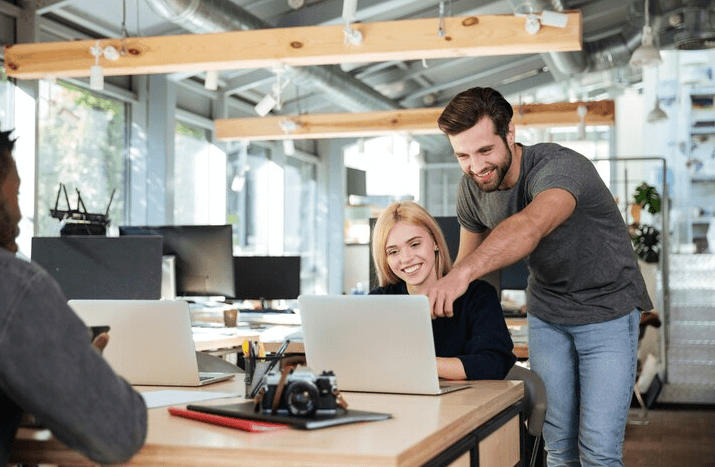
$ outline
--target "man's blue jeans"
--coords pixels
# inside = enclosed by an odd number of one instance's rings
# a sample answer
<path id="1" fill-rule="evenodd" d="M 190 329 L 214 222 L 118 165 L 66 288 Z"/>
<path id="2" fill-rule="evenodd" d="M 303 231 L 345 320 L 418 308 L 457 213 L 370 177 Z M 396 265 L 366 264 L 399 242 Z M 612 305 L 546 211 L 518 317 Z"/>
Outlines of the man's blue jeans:
<path id="1" fill-rule="evenodd" d="M 622 448 L 627 417 L 635 381 L 640 311 L 636 309 L 627 315 L 607 322 L 583 325 L 557 325 L 529 315 L 529 367 L 543 379 L 547 391 L 547 410 L 543 432 L 549 467 L 564 466 L 622 466 Z"/>

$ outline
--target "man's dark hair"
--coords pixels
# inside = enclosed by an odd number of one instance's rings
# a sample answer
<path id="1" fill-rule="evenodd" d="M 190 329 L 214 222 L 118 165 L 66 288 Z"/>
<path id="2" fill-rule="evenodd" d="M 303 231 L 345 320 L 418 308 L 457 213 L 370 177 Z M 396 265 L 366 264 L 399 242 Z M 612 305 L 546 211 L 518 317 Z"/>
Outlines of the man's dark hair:
<path id="1" fill-rule="evenodd" d="M 5 179 L 10 172 L 10 171 L 14 166 L 14 161 L 12 157 L 12 153 L 15 144 L 15 140 L 10 138 L 11 131 L 0 131 L 0 184 L 4 183 Z"/>
<path id="2" fill-rule="evenodd" d="M 12 252 L 18 252 L 18 247 L 15 240 L 19 232 L 18 221 L 7 209 L 2 195 L 0 192 L 0 248 L 4 248 Z M 0 132 L 0 187 L 6 182 L 8 177 L 12 170 L 16 170 L 15 162 L 12 156 L 15 140 L 9 138 L 12 131 Z"/>
<path id="3" fill-rule="evenodd" d="M 489 88 L 474 87 L 456 95 L 448 104 L 438 119 L 438 126 L 446 135 L 456 135 L 471 128 L 479 122 L 483 117 L 488 116 L 494 124 L 496 134 L 506 141 L 506 137 L 513 114 L 513 108 L 496 89 Z"/>

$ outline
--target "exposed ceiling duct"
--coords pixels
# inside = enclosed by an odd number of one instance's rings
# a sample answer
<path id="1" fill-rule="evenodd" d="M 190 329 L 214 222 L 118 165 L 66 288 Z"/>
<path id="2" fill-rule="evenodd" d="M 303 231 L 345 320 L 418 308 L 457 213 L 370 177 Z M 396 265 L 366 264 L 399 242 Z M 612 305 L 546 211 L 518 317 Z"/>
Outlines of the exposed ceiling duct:
<path id="1" fill-rule="evenodd" d="M 707 0 L 685 0 L 681 1 L 661 0 L 658 3 L 658 17 L 656 33 L 661 48 L 671 46 L 681 50 L 698 50 L 715 48 L 715 1 Z"/>
<path id="2" fill-rule="evenodd" d="M 194 33 L 205 33 L 238 30 L 268 29 L 273 27 L 228 0 L 146 0 L 152 9 L 170 21 Z M 293 68 L 291 78 L 294 83 L 304 84 L 327 94 L 339 105 L 353 111 L 386 110 L 401 108 L 399 104 L 391 100 L 335 66 L 316 66 Z"/>
<path id="3" fill-rule="evenodd" d="M 205 33 L 238 30 L 268 29 L 273 27 L 228 0 L 146 0 L 150 7 L 168 20 L 194 33 Z M 290 69 L 292 82 L 323 93 L 336 104 L 350 111 L 390 110 L 404 108 L 400 104 L 390 99 L 333 64 L 324 66 L 298 67 Z M 442 138 L 415 136 L 414 139 L 419 142 L 423 149 L 438 152 L 445 150 L 446 140 Z"/>
<path id="4" fill-rule="evenodd" d="M 624 29 L 619 33 L 598 40 L 584 43 L 583 51 L 567 52 L 552 52 L 541 55 L 546 64 L 550 67 L 553 74 L 562 79 L 583 73 L 606 70 L 627 65 L 632 53 L 641 42 L 641 27 L 632 26 Z M 557 11 L 561 12 L 565 10 L 563 3 L 559 0 L 529 0 L 525 2 L 521 0 L 509 0 L 513 7 L 523 9 L 527 5 L 535 12 L 540 12 L 546 10 Z"/>

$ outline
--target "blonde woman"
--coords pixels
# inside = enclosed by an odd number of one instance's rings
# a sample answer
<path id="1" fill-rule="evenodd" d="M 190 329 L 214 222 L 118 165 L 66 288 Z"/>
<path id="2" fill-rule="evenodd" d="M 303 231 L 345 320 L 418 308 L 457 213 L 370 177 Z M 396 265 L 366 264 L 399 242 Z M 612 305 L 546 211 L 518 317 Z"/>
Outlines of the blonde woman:
<path id="1" fill-rule="evenodd" d="M 496 290 L 487 282 L 474 280 L 464 295 L 454 302 L 453 316 L 433 319 L 432 325 L 439 375 L 442 379 L 458 380 L 503 379 L 514 364 L 516 357 L 512 354 L 513 344 L 507 328 Z M 380 285 L 369 294 L 424 294 L 437 280 L 448 272 L 452 266 L 448 249 L 442 232 L 434 218 L 423 208 L 415 202 L 404 201 L 395 203 L 385 209 L 378 218 L 373 231 L 372 254 Z"/>

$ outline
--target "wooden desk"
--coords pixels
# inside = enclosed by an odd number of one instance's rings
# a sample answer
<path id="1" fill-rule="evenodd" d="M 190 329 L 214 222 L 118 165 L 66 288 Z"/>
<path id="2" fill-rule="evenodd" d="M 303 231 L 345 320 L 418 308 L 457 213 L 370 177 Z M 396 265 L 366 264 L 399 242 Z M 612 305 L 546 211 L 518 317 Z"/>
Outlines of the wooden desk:
<path id="1" fill-rule="evenodd" d="M 198 332 L 194 332 L 194 338 L 197 351 L 208 351 L 209 353 L 216 354 L 234 352 L 241 353 L 241 345 L 244 340 L 260 340 L 260 332 L 248 329 L 243 332 L 240 328 L 235 335 L 225 335 L 220 332 L 221 328 L 217 328 L 208 332 L 202 331 Z M 528 359 L 528 343 L 524 342 L 514 342 L 514 353 L 518 359 L 523 360 Z M 286 349 L 286 353 L 304 353 L 304 345 L 302 341 L 291 341 L 288 348 Z M 266 352 L 275 353 L 282 344 L 282 341 L 264 341 Z"/>
<path id="2" fill-rule="evenodd" d="M 519 338 L 526 338 L 525 333 L 526 335 L 527 319 L 525 318 L 505 318 L 508 327 L 514 343 L 514 353 L 518 359 L 523 360 L 528 359 L 529 353 L 528 341 L 523 340 Z"/>
<path id="3" fill-rule="evenodd" d="M 479 381 L 471 388 L 440 396 L 418 396 L 345 392 L 345 397 L 351 408 L 392 413 L 393 419 L 348 425 L 309 431 L 290 429 L 261 433 L 249 433 L 172 416 L 163 408 L 151 409 L 149 413 L 149 429 L 146 445 L 127 465 L 134 466 L 170 466 L 177 467 L 202 465 L 279 467 L 290 466 L 384 466 L 399 467 L 425 465 L 451 465 L 455 459 L 462 466 L 470 454 L 479 457 L 479 466 L 507 466 L 522 465 L 524 457 L 523 402 L 524 389 L 521 381 Z M 68 466 L 94 465 L 77 453 L 66 448 L 55 439 L 41 439 L 49 433 L 45 430 L 21 429 L 10 459 L 11 463 L 39 464 L 46 463 Z M 199 390 L 227 391 L 240 390 L 243 381 L 237 378 L 233 381 L 217 384 Z M 223 404 L 244 399 L 221 399 L 205 403 Z"/>
<path id="4" fill-rule="evenodd" d="M 192 332 L 196 351 L 214 351 L 226 349 L 234 352 L 241 349 L 242 343 L 246 340 L 258 340 L 260 332 L 249 329 L 217 327 L 193 327 Z"/>

